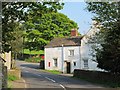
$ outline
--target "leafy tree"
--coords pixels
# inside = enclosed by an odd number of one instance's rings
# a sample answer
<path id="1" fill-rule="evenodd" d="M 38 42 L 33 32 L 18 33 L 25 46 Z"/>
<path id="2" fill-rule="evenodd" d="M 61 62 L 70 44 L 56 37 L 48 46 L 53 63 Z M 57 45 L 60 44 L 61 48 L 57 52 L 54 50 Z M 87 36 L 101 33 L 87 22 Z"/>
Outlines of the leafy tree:
<path id="1" fill-rule="evenodd" d="M 97 21 L 101 23 L 100 33 L 99 38 L 103 38 L 104 37 L 104 42 L 100 43 L 96 42 L 101 45 L 102 48 L 95 48 L 96 52 L 97 51 L 96 55 L 96 59 L 98 63 L 98 67 L 102 69 L 104 69 L 110 72 L 116 73 L 120 73 L 120 2 L 89 2 L 88 4 L 87 2 L 87 7 L 88 11 L 91 11 L 89 12 L 95 13 L 96 16 L 93 18 Z M 102 35 L 103 37 L 101 37 Z"/>
<path id="2" fill-rule="evenodd" d="M 14 23 L 14 28 L 13 29 L 15 30 L 13 32 L 11 32 L 11 35 L 13 35 L 14 36 L 14 39 L 9 41 L 8 41 L 9 45 L 12 47 L 11 50 L 13 54 L 15 54 L 13 55 L 15 57 L 17 56 L 17 53 L 20 53 L 22 51 L 22 48 L 21 47 L 23 47 L 23 31 L 21 27 L 21 25 L 19 25 L 19 23 L 16 22 L 16 23 Z M 15 56 L 14 55 L 15 55 Z"/>
<path id="3" fill-rule="evenodd" d="M 32 14 L 28 15 L 29 21 L 25 22 L 24 26 L 26 27 L 26 32 L 27 34 L 26 39 L 27 37 L 26 44 L 26 48 L 33 50 L 33 49 L 36 50 L 44 49 L 44 46 L 51 40 L 55 37 L 59 37 L 68 36 L 70 35 L 70 32 L 72 28 L 76 28 L 78 27 L 77 24 L 78 23 L 76 23 L 68 18 L 68 17 L 61 13 L 55 12 L 50 12 L 52 13 L 48 13 L 41 15 L 43 16 L 39 16 L 38 13 L 36 16 L 33 14 L 34 15 L 30 15 Z M 36 13 L 37 12 L 31 11 L 33 12 L 29 12 L 32 13 Z"/>
<path id="4" fill-rule="evenodd" d="M 13 32 L 14 32 L 14 24 L 16 21 L 21 23 L 27 21 L 28 18 L 26 17 L 29 12 L 30 11 L 39 12 L 36 14 L 40 13 L 38 14 L 41 15 L 44 13 L 53 11 L 56 12 L 58 10 L 62 9 L 63 4 L 58 2 L 60 1 L 59 0 L 55 2 L 2 2 L 2 32 L 3 30 L 2 35 L 2 40 L 3 52 L 5 51 L 9 51 L 13 48 L 12 47 L 9 43 L 9 41 L 11 41 L 15 39 L 14 35 L 10 34 Z"/>

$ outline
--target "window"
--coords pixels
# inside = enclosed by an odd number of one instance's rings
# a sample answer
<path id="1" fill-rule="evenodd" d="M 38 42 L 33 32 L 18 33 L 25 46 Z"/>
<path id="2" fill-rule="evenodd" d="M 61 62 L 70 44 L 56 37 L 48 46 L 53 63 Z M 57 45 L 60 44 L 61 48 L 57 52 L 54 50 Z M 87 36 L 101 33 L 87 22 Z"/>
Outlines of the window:
<path id="1" fill-rule="evenodd" d="M 74 66 L 76 66 L 76 62 L 73 62 Z"/>
<path id="2" fill-rule="evenodd" d="M 57 58 L 54 58 L 54 66 L 57 67 L 58 63 L 57 62 Z"/>
<path id="3" fill-rule="evenodd" d="M 69 52 L 70 56 L 74 56 L 74 50 L 69 50 L 70 54 Z"/>
<path id="4" fill-rule="evenodd" d="M 88 68 L 88 60 L 84 60 L 84 68 Z"/>
<path id="5" fill-rule="evenodd" d="M 50 62 L 48 62 L 48 67 L 50 67 Z"/>

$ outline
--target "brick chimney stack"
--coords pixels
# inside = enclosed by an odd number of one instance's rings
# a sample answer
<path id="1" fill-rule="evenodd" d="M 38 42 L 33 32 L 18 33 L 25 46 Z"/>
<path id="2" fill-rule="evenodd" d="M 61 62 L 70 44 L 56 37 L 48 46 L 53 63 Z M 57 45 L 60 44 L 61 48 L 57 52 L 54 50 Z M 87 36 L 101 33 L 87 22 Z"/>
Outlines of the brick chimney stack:
<path id="1" fill-rule="evenodd" d="M 78 36 L 78 32 L 77 29 L 72 29 L 71 32 L 71 36 Z"/>

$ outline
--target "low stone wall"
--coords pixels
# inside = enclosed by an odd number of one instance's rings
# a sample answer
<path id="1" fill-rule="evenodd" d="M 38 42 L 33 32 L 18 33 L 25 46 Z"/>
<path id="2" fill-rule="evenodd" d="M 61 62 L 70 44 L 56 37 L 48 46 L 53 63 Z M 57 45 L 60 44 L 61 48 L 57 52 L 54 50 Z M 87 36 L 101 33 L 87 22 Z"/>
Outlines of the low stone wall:
<path id="1" fill-rule="evenodd" d="M 2 89 L 2 60 L 0 58 L 0 90 Z"/>
<path id="2" fill-rule="evenodd" d="M 91 71 L 85 70 L 75 69 L 74 71 L 74 75 L 72 76 L 76 77 L 80 78 L 78 77 L 82 78 L 86 78 L 84 79 L 95 81 L 93 80 L 97 81 L 107 82 L 111 83 L 109 82 L 116 83 L 120 83 L 120 74 L 116 74 L 104 72 L 96 71 Z"/>
<path id="3" fill-rule="evenodd" d="M 3 66 L 2 71 L 3 72 L 2 79 L 2 88 L 7 88 L 7 66 Z"/>
<path id="4" fill-rule="evenodd" d="M 17 77 L 19 80 L 21 77 L 21 70 L 17 68 L 18 69 L 14 69 L 8 70 L 8 74 L 13 75 Z"/>

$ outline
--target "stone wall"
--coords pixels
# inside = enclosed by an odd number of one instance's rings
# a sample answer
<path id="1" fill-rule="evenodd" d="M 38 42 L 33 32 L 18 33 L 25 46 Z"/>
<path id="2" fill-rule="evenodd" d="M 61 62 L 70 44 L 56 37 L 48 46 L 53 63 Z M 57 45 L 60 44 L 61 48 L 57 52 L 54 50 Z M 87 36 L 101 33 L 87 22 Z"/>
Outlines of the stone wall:
<path id="1" fill-rule="evenodd" d="M 1 61 L 0 62 L 0 90 L 3 88 L 7 88 L 7 67 L 3 65 L 5 64 Z"/>
<path id="2" fill-rule="evenodd" d="M 120 83 L 120 74 L 116 74 L 105 72 L 95 71 L 91 71 L 85 70 L 75 69 L 74 72 L 74 76 L 73 74 L 74 77 L 83 78 L 89 80 L 95 81 L 106 82 L 106 83 L 108 82 L 111 83 L 109 82 L 114 83 Z"/>
<path id="3" fill-rule="evenodd" d="M 2 89 L 2 61 L 0 59 L 0 90 Z"/>
<path id="4" fill-rule="evenodd" d="M 2 70 L 3 74 L 2 79 L 2 88 L 7 88 L 7 66 L 3 66 Z"/>

